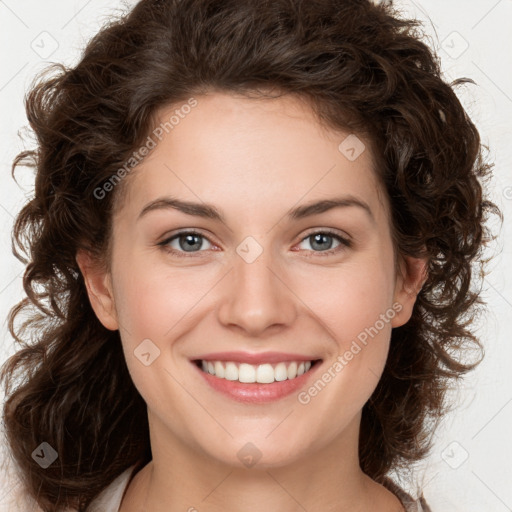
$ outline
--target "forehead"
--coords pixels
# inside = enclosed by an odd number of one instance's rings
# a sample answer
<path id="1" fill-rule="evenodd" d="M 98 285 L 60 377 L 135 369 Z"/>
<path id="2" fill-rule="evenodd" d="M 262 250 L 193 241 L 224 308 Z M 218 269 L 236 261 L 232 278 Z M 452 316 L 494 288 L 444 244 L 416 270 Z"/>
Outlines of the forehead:
<path id="1" fill-rule="evenodd" d="M 155 127 L 150 135 L 155 144 L 150 153 L 128 178 L 124 193 L 131 200 L 123 202 L 124 206 L 135 207 L 166 193 L 196 201 L 201 200 L 226 206 L 241 207 L 250 215 L 261 215 L 262 205 L 278 216 L 280 208 L 291 207 L 297 203 L 341 193 L 363 196 L 376 207 L 387 209 L 387 203 L 376 175 L 370 141 L 344 131 L 330 129 L 321 124 L 311 108 L 304 100 L 290 95 L 273 98 L 250 98 L 219 92 L 195 97 L 196 103 L 193 108 L 181 108 L 180 103 L 160 109 L 155 116 Z"/>

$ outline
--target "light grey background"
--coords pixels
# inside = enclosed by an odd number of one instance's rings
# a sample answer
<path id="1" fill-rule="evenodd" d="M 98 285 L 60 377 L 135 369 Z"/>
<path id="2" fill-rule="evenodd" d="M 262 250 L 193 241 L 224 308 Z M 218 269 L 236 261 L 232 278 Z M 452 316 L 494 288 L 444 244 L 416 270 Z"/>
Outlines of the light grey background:
<path id="1" fill-rule="evenodd" d="M 448 416 L 436 434 L 434 447 L 429 458 L 416 468 L 416 475 L 434 512 L 503 512 L 512 510 L 512 483 L 510 427 L 512 423 L 512 345 L 511 341 L 512 321 L 512 225 L 509 219 L 512 214 L 512 40 L 510 28 L 512 16 L 512 0 L 403 0 L 395 3 L 406 15 L 424 20 L 424 29 L 429 36 L 429 44 L 438 51 L 447 81 L 463 76 L 474 79 L 478 86 L 467 86 L 456 91 L 477 126 L 495 164 L 495 176 L 490 193 L 505 215 L 505 222 L 494 250 L 499 252 L 490 265 L 492 272 L 485 280 L 484 296 L 488 303 L 488 313 L 477 322 L 487 352 L 484 362 L 462 382 L 453 395 L 459 406 Z M 124 7 L 120 1 L 92 0 L 26 0 L 18 2 L 7 0 L 0 2 L 0 37 L 2 51 L 0 55 L 0 303 L 0 362 L 15 351 L 4 320 L 9 310 L 22 296 L 22 266 L 11 254 L 10 233 L 14 217 L 31 192 L 32 175 L 30 170 L 19 169 L 19 186 L 10 178 L 10 166 L 15 155 L 22 149 L 31 147 L 23 105 L 23 97 L 34 75 L 50 61 L 71 65 L 79 59 L 80 50 L 110 14 Z M 4 495 L 0 484 L 0 511 Z M 24 143 L 19 136 L 19 131 L 27 138 Z"/>

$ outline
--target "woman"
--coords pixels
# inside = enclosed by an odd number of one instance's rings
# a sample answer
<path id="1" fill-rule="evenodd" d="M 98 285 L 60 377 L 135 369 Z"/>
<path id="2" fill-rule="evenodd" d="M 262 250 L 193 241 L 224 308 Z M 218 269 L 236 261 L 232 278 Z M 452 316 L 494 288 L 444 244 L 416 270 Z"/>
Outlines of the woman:
<path id="1" fill-rule="evenodd" d="M 390 471 L 406 467 L 428 454 L 433 424 L 444 414 L 446 384 L 478 364 L 459 362 L 462 351 L 480 346 L 467 320 L 481 300 L 472 280 L 487 238 L 485 219 L 496 208 L 483 197 L 481 181 L 491 170 L 481 157 L 479 135 L 450 86 L 442 80 L 436 58 L 415 32 L 417 21 L 400 19 L 387 5 L 376 6 L 366 0 L 299 1 L 143 0 L 124 18 L 108 25 L 90 42 L 79 64 L 40 81 L 27 97 L 27 115 L 39 141 L 37 151 L 20 154 L 14 165 L 31 162 L 37 168 L 35 196 L 18 215 L 14 232 L 18 254 L 28 264 L 24 280 L 27 298 L 11 312 L 10 328 L 17 341 L 33 339 L 3 367 L 8 395 L 3 414 L 10 448 L 27 492 L 43 511 L 306 510 L 430 510 L 422 496 L 415 500 L 390 480 Z M 20 325 L 15 322 L 22 312 L 29 319 Z"/>

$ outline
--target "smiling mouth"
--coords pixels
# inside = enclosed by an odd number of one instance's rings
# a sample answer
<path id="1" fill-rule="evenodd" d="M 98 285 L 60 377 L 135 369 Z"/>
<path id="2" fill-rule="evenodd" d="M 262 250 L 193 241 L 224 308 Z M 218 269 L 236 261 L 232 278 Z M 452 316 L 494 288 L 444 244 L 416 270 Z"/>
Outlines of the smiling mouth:
<path id="1" fill-rule="evenodd" d="M 242 383 L 250 383 L 269 384 L 289 380 L 293 380 L 308 372 L 321 360 L 280 362 L 276 364 L 268 364 L 268 363 L 257 365 L 227 361 L 216 361 L 196 360 L 195 363 L 203 372 L 224 380 L 232 381 Z"/>

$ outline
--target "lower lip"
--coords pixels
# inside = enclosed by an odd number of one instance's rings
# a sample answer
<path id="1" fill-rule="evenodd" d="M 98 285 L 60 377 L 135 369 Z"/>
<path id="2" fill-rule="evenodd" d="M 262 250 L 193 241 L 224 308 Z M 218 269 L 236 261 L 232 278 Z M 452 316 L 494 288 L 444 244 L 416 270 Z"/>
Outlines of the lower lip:
<path id="1" fill-rule="evenodd" d="M 201 370 L 195 363 L 193 363 L 197 370 L 211 387 L 215 390 L 237 401 L 247 403 L 266 403 L 276 401 L 299 391 L 300 388 L 304 387 L 307 381 L 320 364 L 319 360 L 309 371 L 300 376 L 293 379 L 266 384 L 254 383 L 241 383 L 238 381 L 232 381 L 214 376 Z"/>

